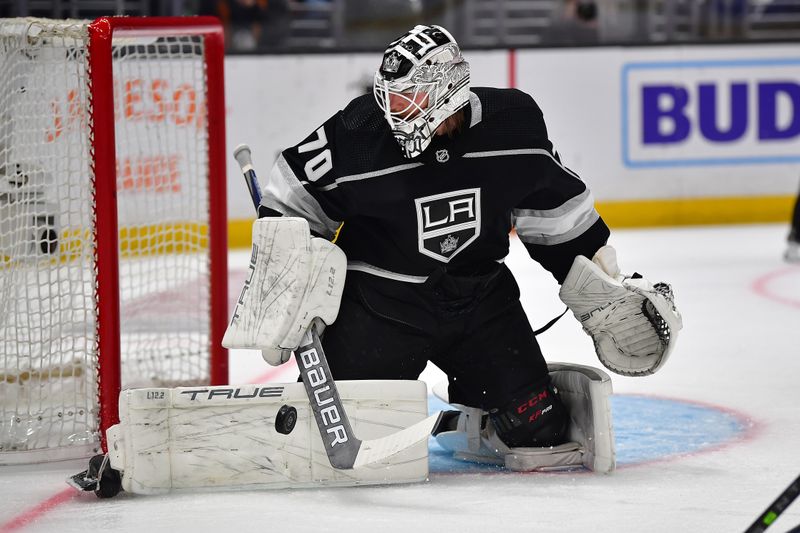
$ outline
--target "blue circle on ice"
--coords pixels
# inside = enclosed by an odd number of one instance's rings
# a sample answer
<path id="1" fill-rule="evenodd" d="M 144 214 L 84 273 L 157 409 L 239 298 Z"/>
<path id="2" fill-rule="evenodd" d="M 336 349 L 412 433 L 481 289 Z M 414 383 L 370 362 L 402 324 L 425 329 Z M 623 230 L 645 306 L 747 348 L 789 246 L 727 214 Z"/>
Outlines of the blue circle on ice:
<path id="1" fill-rule="evenodd" d="M 617 466 L 627 466 L 712 449 L 743 436 L 749 427 L 748 421 L 734 413 L 716 407 L 671 399 L 632 395 L 611 395 L 612 420 L 615 436 Z M 429 461 L 431 473 L 471 473 L 503 470 L 503 467 L 471 463 L 455 459 L 436 442 L 435 438 L 431 438 L 429 446 Z M 438 398 L 431 397 L 429 403 L 432 411 L 452 408 Z"/>

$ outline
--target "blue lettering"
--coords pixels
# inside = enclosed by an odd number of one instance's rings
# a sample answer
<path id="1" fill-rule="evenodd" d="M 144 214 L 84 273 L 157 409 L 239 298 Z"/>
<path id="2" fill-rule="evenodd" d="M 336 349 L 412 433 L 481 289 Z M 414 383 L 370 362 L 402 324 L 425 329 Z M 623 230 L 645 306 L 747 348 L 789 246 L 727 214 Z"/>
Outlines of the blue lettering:
<path id="1" fill-rule="evenodd" d="M 759 138 L 764 140 L 787 139 L 800 134 L 800 85 L 792 82 L 767 82 L 758 84 L 759 120 Z M 792 105 L 791 113 L 792 117 L 788 125 L 781 129 L 777 122 L 777 95 L 782 93 L 789 97 Z"/>
<path id="2" fill-rule="evenodd" d="M 644 144 L 669 143 L 675 143 L 683 141 L 688 137 L 690 130 L 690 123 L 685 113 L 689 97 L 688 91 L 682 87 L 666 85 L 642 86 L 642 94 L 643 140 Z M 673 127 L 671 132 L 662 134 L 660 126 L 663 120 L 672 122 Z M 660 102 L 667 99 L 671 99 L 671 105 L 663 110 Z"/>
<path id="3" fill-rule="evenodd" d="M 729 128 L 725 131 L 721 131 L 718 126 L 717 107 L 717 87 L 713 84 L 699 84 L 699 124 L 702 135 L 710 141 L 723 142 L 735 141 L 744 135 L 748 126 L 748 107 L 747 103 L 748 91 L 746 83 L 732 83 L 730 87 L 731 94 L 730 109 L 730 115 L 731 119 Z"/>

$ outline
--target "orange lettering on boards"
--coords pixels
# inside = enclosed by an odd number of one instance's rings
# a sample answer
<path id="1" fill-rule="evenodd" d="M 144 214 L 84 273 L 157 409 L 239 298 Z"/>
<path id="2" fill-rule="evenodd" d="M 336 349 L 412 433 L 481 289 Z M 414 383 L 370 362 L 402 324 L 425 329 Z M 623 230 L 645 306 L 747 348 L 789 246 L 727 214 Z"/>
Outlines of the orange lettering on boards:
<path id="1" fill-rule="evenodd" d="M 138 192 L 174 193 L 181 191 L 179 160 L 179 155 L 161 155 L 157 156 L 131 157 L 122 157 L 117 160 L 117 169 L 118 183 L 121 191 Z"/>
<path id="2" fill-rule="evenodd" d="M 122 83 L 123 91 L 123 116 L 126 120 L 139 121 L 144 120 L 157 123 L 169 122 L 179 126 L 188 126 L 193 125 L 199 128 L 204 126 L 203 113 L 203 107 L 198 100 L 198 90 L 189 83 L 171 84 L 170 80 L 160 79 L 144 80 L 135 78 L 126 80 Z"/>
<path id="3" fill-rule="evenodd" d="M 150 113 L 149 119 L 158 122 L 163 122 L 165 119 L 165 106 L 163 90 L 167 84 L 165 80 L 157 79 L 152 81 L 151 86 L 151 91 L 153 102 L 155 105 L 155 110 Z"/>
<path id="4" fill-rule="evenodd" d="M 196 112 L 196 93 L 193 87 L 187 84 L 183 84 L 173 93 L 173 99 L 176 111 L 175 118 L 176 125 L 184 125 L 189 124 L 194 121 Z"/>
<path id="5" fill-rule="evenodd" d="M 52 128 L 45 129 L 45 141 L 49 143 L 53 142 L 59 138 L 65 130 L 70 131 L 76 127 L 80 127 L 83 121 L 84 115 L 84 109 L 83 104 L 80 100 L 77 89 L 70 89 L 67 94 L 67 109 L 66 124 L 61 104 L 58 100 L 53 100 L 50 104 L 53 117 Z"/>
<path id="6" fill-rule="evenodd" d="M 141 88 L 142 80 L 137 79 L 125 81 L 125 95 L 124 99 L 125 103 L 124 108 L 124 115 L 127 119 L 134 118 L 138 118 L 142 116 L 141 106 L 142 98 Z"/>
<path id="7" fill-rule="evenodd" d="M 152 123 L 169 123 L 179 126 L 193 126 L 199 129 L 204 128 L 206 123 L 206 111 L 203 99 L 204 93 L 189 83 L 180 83 L 164 79 L 154 79 L 130 78 L 123 80 L 115 80 L 114 85 L 115 107 L 114 111 L 115 121 L 146 121 Z M 45 140 L 49 143 L 56 142 L 65 132 L 75 131 L 87 124 L 84 102 L 78 89 L 70 89 L 66 96 L 66 114 L 63 100 L 57 98 L 50 102 L 52 117 L 51 123 L 45 130 Z"/>

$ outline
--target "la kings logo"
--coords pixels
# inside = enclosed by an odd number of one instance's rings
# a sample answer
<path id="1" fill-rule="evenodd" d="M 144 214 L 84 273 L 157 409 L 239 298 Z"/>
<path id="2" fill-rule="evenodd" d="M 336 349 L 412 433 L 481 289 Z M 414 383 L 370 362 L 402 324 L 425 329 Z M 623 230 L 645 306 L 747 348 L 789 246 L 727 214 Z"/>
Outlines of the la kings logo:
<path id="1" fill-rule="evenodd" d="M 382 68 L 385 72 L 392 73 L 396 73 L 399 69 L 402 60 L 402 56 L 396 52 L 392 52 L 385 57 L 384 62 Z"/>
<path id="2" fill-rule="evenodd" d="M 415 199 L 418 228 L 418 248 L 420 253 L 446 263 L 480 236 L 480 188 L 472 188 Z"/>

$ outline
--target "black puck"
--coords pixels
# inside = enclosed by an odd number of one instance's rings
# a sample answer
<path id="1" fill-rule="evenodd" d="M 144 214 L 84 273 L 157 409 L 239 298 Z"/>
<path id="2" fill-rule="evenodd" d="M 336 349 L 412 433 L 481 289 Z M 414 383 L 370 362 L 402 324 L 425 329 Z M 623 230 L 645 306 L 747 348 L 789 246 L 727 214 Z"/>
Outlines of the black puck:
<path id="1" fill-rule="evenodd" d="M 278 411 L 275 421 L 275 428 L 277 432 L 282 434 L 287 435 L 293 430 L 297 421 L 297 410 L 293 406 L 287 405 L 283 405 Z"/>

